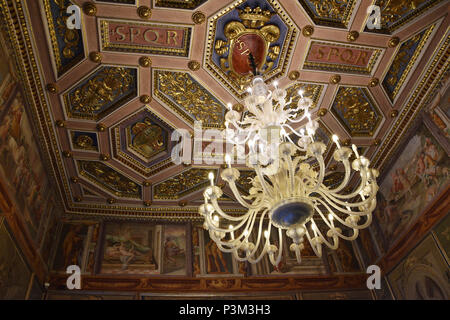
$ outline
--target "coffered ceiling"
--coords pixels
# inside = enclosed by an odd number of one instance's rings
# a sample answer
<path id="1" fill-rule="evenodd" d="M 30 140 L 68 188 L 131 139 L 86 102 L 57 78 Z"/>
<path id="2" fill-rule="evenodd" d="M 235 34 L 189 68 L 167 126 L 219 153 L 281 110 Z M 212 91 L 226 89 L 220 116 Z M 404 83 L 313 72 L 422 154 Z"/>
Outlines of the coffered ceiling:
<path id="1" fill-rule="evenodd" d="M 338 134 L 344 144 L 354 143 L 381 170 L 416 115 L 433 97 L 436 84 L 447 79 L 449 59 L 449 7 L 447 1 L 431 0 L 370 1 L 274 0 L 223 1 L 209 0 L 102 0 L 94 1 L 72 0 L 0 0 L 9 22 L 8 26 L 21 66 L 20 74 L 38 126 L 43 150 L 67 213 L 182 219 L 197 218 L 197 204 L 202 201 L 202 191 L 208 183 L 208 172 L 213 170 L 218 177 L 222 166 L 207 164 L 175 164 L 170 155 L 177 142 L 170 139 L 174 130 L 182 128 L 194 135 L 194 121 L 202 121 L 204 128 L 223 128 L 227 102 L 231 102 L 236 110 L 241 110 L 240 102 L 249 83 L 248 53 L 252 52 L 268 83 L 277 79 L 280 85 L 288 88 L 288 96 L 294 96 L 301 87 L 314 101 L 313 117 L 320 121 L 318 138 L 327 143 L 327 163 L 332 174 L 326 179 L 331 186 L 342 177 L 332 159 L 331 132 Z M 67 6 L 75 4 L 82 8 L 82 25 L 80 30 L 66 28 Z M 381 29 L 367 29 L 367 9 L 373 3 L 381 8 Z M 225 186 L 224 205 L 231 212 L 239 210 Z M 245 170 L 238 184 L 243 191 L 249 188 Z M 12 16 L 14 5 L 22 15 Z"/>

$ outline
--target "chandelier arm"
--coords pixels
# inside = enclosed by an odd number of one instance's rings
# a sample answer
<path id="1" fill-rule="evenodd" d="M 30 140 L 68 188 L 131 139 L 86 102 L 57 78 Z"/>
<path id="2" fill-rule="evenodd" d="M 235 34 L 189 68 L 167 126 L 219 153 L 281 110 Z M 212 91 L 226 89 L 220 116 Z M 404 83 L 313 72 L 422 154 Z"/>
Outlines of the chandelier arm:
<path id="1" fill-rule="evenodd" d="M 260 181 L 260 183 L 264 191 L 268 196 L 273 197 L 274 195 L 274 194 L 273 190 L 269 190 L 267 183 L 264 178 L 261 172 L 261 169 L 259 165 L 256 165 L 255 167 L 255 171 Z"/>
<path id="2" fill-rule="evenodd" d="M 372 201 L 376 194 L 372 193 L 368 198 L 361 202 L 357 203 L 345 203 L 338 200 L 333 199 L 333 201 L 329 200 L 327 195 L 320 191 L 316 192 L 321 195 L 330 205 L 341 212 L 346 214 L 350 214 L 362 216 L 367 214 L 368 213 L 350 211 L 337 206 L 335 203 L 337 203 L 347 207 L 358 207 L 364 205 L 369 202 L 373 202 Z M 370 208 L 365 210 L 366 212 L 369 211 L 373 211 L 374 208 L 373 203 Z M 376 200 L 375 203 L 376 205 Z"/>
<path id="3" fill-rule="evenodd" d="M 363 188 L 367 186 L 367 181 L 368 181 L 365 175 L 360 175 L 362 179 L 361 178 L 361 182 L 357 189 L 353 192 L 349 194 L 343 195 L 329 191 L 325 186 L 320 188 L 322 192 L 324 192 L 328 193 L 334 197 L 336 198 L 343 199 L 350 199 L 355 197 L 358 196 L 363 189 Z"/>
<path id="4" fill-rule="evenodd" d="M 232 182 L 229 182 L 230 189 L 232 190 L 233 194 L 241 205 L 249 209 L 253 209 L 255 210 L 260 208 L 264 199 L 265 198 L 263 193 L 258 193 L 262 196 L 261 197 L 257 197 L 261 200 L 256 204 L 249 204 L 243 199 L 236 186 L 234 181 L 230 181 Z M 255 199 L 254 203 L 256 201 Z"/>
<path id="5" fill-rule="evenodd" d="M 294 194 L 294 182 L 295 172 L 291 156 L 286 156 L 287 160 L 289 169 L 290 194 L 290 196 L 293 196 Z"/>
<path id="6" fill-rule="evenodd" d="M 211 200 L 211 201 L 215 210 L 216 210 L 219 215 L 228 220 L 235 221 L 240 221 L 247 218 L 251 213 L 250 211 L 243 215 L 237 217 L 231 216 L 225 213 L 220 207 L 216 199 Z M 234 229 L 233 231 L 235 231 Z"/>
<path id="7" fill-rule="evenodd" d="M 334 194 L 336 194 L 342 190 L 347 184 L 350 177 L 351 170 L 350 166 L 350 162 L 346 159 L 347 160 L 342 161 L 343 165 L 344 165 L 345 173 L 344 179 L 342 181 L 339 185 L 339 186 L 334 189 L 327 189 L 329 193 Z M 325 185 L 324 187 L 326 188 Z"/>
<path id="8" fill-rule="evenodd" d="M 338 247 L 338 243 L 337 236 L 333 236 L 333 244 L 328 241 L 322 234 L 320 230 L 316 224 L 316 228 L 315 232 L 319 235 L 318 236 L 321 240 L 321 242 L 326 244 L 329 248 L 334 250 Z"/>
<path id="9" fill-rule="evenodd" d="M 276 260 L 274 259 L 274 255 L 273 253 L 269 254 L 269 259 L 272 264 L 272 265 L 276 266 L 280 263 L 282 254 L 282 247 L 283 243 L 282 230 L 280 229 L 278 229 L 279 243 L 278 253 Z"/>
<path id="10" fill-rule="evenodd" d="M 356 239 L 359 233 L 359 229 L 360 229 L 364 228 L 362 226 L 360 227 L 352 225 L 348 225 L 348 224 L 343 222 L 340 218 L 331 211 L 330 211 L 328 206 L 325 205 L 329 211 L 329 213 L 333 215 L 340 223 L 348 227 L 353 230 L 353 235 L 351 236 L 346 236 L 340 231 L 335 228 L 334 225 L 328 223 L 328 221 L 323 215 L 321 211 L 317 206 L 316 209 L 323 220 L 332 232 L 334 237 L 335 236 L 339 237 L 345 240 L 352 241 Z"/>
<path id="11" fill-rule="evenodd" d="M 264 217 L 267 214 L 268 210 L 269 209 L 266 209 L 261 216 L 260 219 L 259 227 L 258 232 L 258 237 L 255 246 L 253 250 L 249 255 L 249 257 L 255 256 L 256 253 L 260 243 L 262 231 L 262 225 Z M 254 258 L 249 258 L 249 262 L 252 263 L 258 263 L 262 258 L 266 252 L 267 250 L 267 240 L 266 238 L 266 242 L 263 248 L 263 250 L 258 257 L 259 258 L 253 259 Z"/>
<path id="12" fill-rule="evenodd" d="M 345 226 L 352 229 L 356 227 L 362 229 L 366 227 L 366 226 L 360 228 L 359 226 L 348 223 L 340 218 L 338 215 L 333 212 L 326 202 L 319 198 L 312 198 L 317 201 L 318 201 L 323 205 L 324 205 L 327 210 L 328 210 L 329 214 L 332 214 L 335 220 L 336 219 L 340 223 Z M 316 209 L 322 217 L 322 218 L 325 222 L 330 228 L 330 226 L 322 215 L 320 209 L 319 211 L 318 206 L 315 206 Z M 362 215 L 354 215 L 357 216 L 366 216 L 370 214 L 371 213 L 366 213 Z"/>
<path id="13" fill-rule="evenodd" d="M 313 244 L 313 240 L 310 235 L 309 232 L 309 231 L 305 224 L 305 233 L 308 240 L 314 252 L 319 258 L 322 257 L 322 248 L 320 243 L 317 244 L 317 249 L 315 242 L 319 242 L 316 240 L 315 240 Z M 313 238 L 315 239 L 317 238 Z"/>

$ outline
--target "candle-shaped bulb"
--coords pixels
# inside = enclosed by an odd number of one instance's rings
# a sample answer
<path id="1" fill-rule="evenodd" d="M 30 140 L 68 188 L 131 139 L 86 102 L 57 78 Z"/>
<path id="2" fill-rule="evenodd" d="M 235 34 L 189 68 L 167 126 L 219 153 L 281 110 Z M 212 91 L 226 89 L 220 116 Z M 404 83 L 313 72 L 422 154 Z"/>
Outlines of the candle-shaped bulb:
<path id="1" fill-rule="evenodd" d="M 299 89 L 298 92 L 298 94 L 302 97 L 303 97 L 304 91 L 303 89 Z"/>
<path id="2" fill-rule="evenodd" d="M 265 233 L 264 234 L 265 238 L 268 238 L 269 236 L 269 231 L 267 230 L 263 232 Z"/>
<path id="3" fill-rule="evenodd" d="M 251 94 L 252 93 L 252 89 L 253 88 L 249 87 L 247 88 L 247 92 Z"/>
<path id="4" fill-rule="evenodd" d="M 213 219 L 215 222 L 219 222 L 219 218 L 216 214 L 213 218 Z"/>
<path id="5" fill-rule="evenodd" d="M 335 143 L 337 146 L 339 150 L 341 146 L 340 147 L 339 138 L 337 135 L 333 134 L 332 139 Z"/>
<path id="6" fill-rule="evenodd" d="M 230 230 L 233 229 L 233 225 L 230 224 L 229 227 Z"/>
<path id="7" fill-rule="evenodd" d="M 352 144 L 352 148 L 357 158 L 359 158 L 359 154 L 357 148 L 355 144 Z"/>
<path id="8" fill-rule="evenodd" d="M 225 157 L 225 161 L 228 166 L 228 168 L 231 168 L 231 158 L 229 154 L 226 154 Z"/>
<path id="9" fill-rule="evenodd" d="M 208 176 L 211 183 L 211 186 L 214 186 L 214 174 L 213 172 L 209 172 L 209 175 Z"/>
<path id="10" fill-rule="evenodd" d="M 274 81 L 273 84 L 273 85 L 276 89 L 278 85 L 278 81 Z"/>
<path id="11" fill-rule="evenodd" d="M 230 111 L 232 110 L 232 104 L 230 103 L 228 103 L 227 106 Z"/>
<path id="12" fill-rule="evenodd" d="M 334 218 L 332 214 L 330 213 L 328 216 L 329 220 L 332 221 L 333 221 L 333 217 Z"/>

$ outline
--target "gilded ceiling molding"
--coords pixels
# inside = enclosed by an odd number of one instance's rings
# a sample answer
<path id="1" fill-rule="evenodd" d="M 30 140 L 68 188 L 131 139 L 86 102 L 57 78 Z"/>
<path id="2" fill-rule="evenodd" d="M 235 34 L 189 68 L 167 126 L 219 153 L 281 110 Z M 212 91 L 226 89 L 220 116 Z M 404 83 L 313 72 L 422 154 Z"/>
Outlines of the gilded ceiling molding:
<path id="1" fill-rule="evenodd" d="M 437 23 L 435 23 L 413 36 L 403 42 L 396 53 L 388 70 L 383 80 L 382 85 L 391 102 L 394 102 L 404 83 L 409 74 L 433 31 Z"/>
<path id="2" fill-rule="evenodd" d="M 340 87 L 332 104 L 331 111 L 341 124 L 351 136 L 373 136 L 377 129 L 383 118 L 382 114 L 376 105 L 366 88 L 354 87 Z"/>
<path id="3" fill-rule="evenodd" d="M 298 94 L 298 90 L 303 90 L 303 96 L 310 98 L 313 102 L 312 106 L 311 106 L 310 110 L 316 108 L 324 90 L 325 86 L 322 84 L 311 83 L 301 81 L 303 82 L 297 82 L 286 87 L 286 100 L 288 101 L 292 98 L 293 105 L 297 105 L 300 98 Z"/>
<path id="4" fill-rule="evenodd" d="M 328 26 L 338 28 L 347 28 L 352 14 L 355 6 L 357 2 L 356 0 L 298 0 L 302 7 L 307 13 L 316 25 Z"/>
<path id="5" fill-rule="evenodd" d="M 191 10 L 196 8 L 207 1 L 208 0 L 155 0 L 155 7 L 176 8 L 183 9 L 187 9 Z"/>
<path id="6" fill-rule="evenodd" d="M 163 70 L 154 69 L 153 75 L 154 95 L 167 105 L 193 126 L 194 121 L 202 121 L 203 128 L 222 128 L 224 125 L 224 115 L 226 108 L 220 101 L 211 94 L 209 90 L 196 81 L 190 74 L 186 72 Z"/>

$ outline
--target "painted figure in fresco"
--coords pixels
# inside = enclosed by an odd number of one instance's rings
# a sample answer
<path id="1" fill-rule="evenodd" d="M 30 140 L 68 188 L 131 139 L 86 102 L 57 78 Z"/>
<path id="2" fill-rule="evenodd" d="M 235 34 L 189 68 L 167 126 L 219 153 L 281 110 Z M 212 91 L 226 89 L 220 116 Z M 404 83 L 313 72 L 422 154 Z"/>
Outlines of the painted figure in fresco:
<path id="1" fill-rule="evenodd" d="M 162 129 L 158 126 L 151 123 L 150 119 L 146 118 L 143 122 L 139 122 L 134 125 L 131 130 L 134 136 L 132 143 L 134 147 L 140 150 L 146 157 L 150 157 L 163 148 L 164 143 L 162 135 Z"/>
<path id="2" fill-rule="evenodd" d="M 83 225 L 71 225 L 68 232 L 65 237 L 63 243 L 63 251 L 64 263 L 65 267 L 72 265 L 77 265 L 79 266 L 81 254 L 83 249 L 83 237 L 80 235 L 83 227 Z"/>
<path id="3" fill-rule="evenodd" d="M 224 257 L 222 251 L 219 250 L 217 246 L 213 240 L 211 240 L 206 244 L 205 248 L 207 267 L 207 272 L 210 273 L 229 273 L 230 271 L 227 265 Z"/>
<path id="4" fill-rule="evenodd" d="M 135 241 L 132 237 L 132 231 L 130 228 L 126 228 L 117 235 L 106 235 L 106 238 L 108 245 L 105 250 L 104 259 L 113 262 L 117 260 L 122 264 L 121 269 L 126 271 L 132 262 L 137 263 L 143 263 L 156 265 L 156 261 L 153 255 L 153 249 L 149 246 L 144 245 Z"/>
<path id="5" fill-rule="evenodd" d="M 168 236 L 165 241 L 164 248 L 164 255 L 167 262 L 176 266 L 177 264 L 176 257 L 184 253 L 184 250 L 180 248 L 179 247 L 176 243 L 174 238 L 170 236 Z"/>

